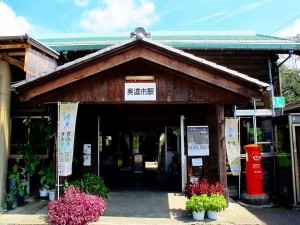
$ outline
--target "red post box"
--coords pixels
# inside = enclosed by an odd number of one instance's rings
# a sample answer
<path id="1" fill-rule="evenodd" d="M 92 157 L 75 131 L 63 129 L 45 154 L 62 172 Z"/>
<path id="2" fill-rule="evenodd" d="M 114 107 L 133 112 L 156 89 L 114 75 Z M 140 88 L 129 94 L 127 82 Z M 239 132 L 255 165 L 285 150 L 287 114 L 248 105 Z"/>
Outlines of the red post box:
<path id="1" fill-rule="evenodd" d="M 248 195 L 262 195 L 263 193 L 262 181 L 263 179 L 263 171 L 261 166 L 261 162 L 262 158 L 260 150 L 260 146 L 256 144 L 250 144 L 245 146 L 244 147 L 244 148 L 246 152 L 246 191 Z"/>

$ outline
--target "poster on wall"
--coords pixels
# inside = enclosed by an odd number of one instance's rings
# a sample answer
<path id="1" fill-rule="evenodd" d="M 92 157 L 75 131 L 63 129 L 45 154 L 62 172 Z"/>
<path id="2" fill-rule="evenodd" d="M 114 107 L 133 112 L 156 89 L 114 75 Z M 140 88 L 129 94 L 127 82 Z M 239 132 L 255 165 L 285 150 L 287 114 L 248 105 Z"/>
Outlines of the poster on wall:
<path id="1" fill-rule="evenodd" d="M 83 165 L 86 166 L 91 166 L 91 144 L 84 144 L 83 147 Z"/>
<path id="2" fill-rule="evenodd" d="M 58 105 L 58 161 L 58 172 L 59 176 L 67 176 L 72 174 L 72 169 L 73 153 L 74 143 L 75 131 L 77 112 L 78 107 L 78 103 L 63 103 L 59 102 Z"/>
<path id="3" fill-rule="evenodd" d="M 208 126 L 188 126 L 187 129 L 187 134 L 188 152 L 188 156 L 208 156 L 209 154 L 209 137 Z"/>
<path id="4" fill-rule="evenodd" d="M 203 166 L 203 162 L 202 158 L 192 158 L 192 166 L 197 167 Z"/>
<path id="5" fill-rule="evenodd" d="M 133 154 L 138 154 L 139 152 L 139 144 L 140 146 L 139 140 L 139 136 L 138 135 L 134 135 L 133 138 Z"/>
<path id="6" fill-rule="evenodd" d="M 240 151 L 239 132 L 239 119 L 236 119 L 226 118 L 225 123 L 225 138 L 227 157 L 228 161 L 232 175 L 239 175 L 241 171 L 240 155 Z"/>

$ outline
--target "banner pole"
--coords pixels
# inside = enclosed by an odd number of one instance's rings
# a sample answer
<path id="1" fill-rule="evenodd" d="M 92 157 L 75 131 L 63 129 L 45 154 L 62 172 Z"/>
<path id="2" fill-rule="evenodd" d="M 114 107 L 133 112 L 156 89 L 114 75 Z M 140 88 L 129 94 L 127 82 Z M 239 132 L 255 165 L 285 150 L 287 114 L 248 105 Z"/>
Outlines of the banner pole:
<path id="1" fill-rule="evenodd" d="M 56 143 L 57 147 L 56 158 L 57 159 L 56 162 L 56 172 L 57 186 L 58 192 L 57 190 L 57 195 L 58 195 L 57 199 L 59 199 L 60 195 L 60 186 L 59 177 L 60 179 L 58 168 L 58 159 L 59 161 L 58 154 L 58 139 L 57 137 Z M 57 109 L 58 107 L 57 116 L 58 114 L 57 121 L 57 133 L 59 134 L 60 117 L 60 113 L 59 115 L 60 109 L 60 102 L 58 102 L 58 106 Z"/>

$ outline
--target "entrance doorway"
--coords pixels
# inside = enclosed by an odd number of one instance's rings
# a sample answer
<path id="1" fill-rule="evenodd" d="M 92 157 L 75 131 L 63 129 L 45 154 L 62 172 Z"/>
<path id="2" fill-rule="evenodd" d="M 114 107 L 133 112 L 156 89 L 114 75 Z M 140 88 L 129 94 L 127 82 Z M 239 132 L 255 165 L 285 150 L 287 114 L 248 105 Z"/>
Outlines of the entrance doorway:
<path id="1" fill-rule="evenodd" d="M 185 162 L 185 158 L 181 156 L 186 152 L 180 150 L 185 148 L 185 137 L 184 126 L 199 124 L 206 124 L 206 105 L 147 105 L 134 105 L 82 105 L 79 108 L 76 132 L 78 139 L 74 140 L 79 152 L 85 144 L 91 144 L 91 165 L 87 165 L 83 167 L 81 173 L 88 172 L 92 172 L 102 176 L 110 188 L 132 188 L 144 188 L 182 191 L 182 187 L 186 181 L 180 177 L 186 175 L 187 171 L 182 172 L 184 166 L 181 162 Z M 171 163 L 175 164 L 175 171 L 168 168 Z"/>
<path id="2" fill-rule="evenodd" d="M 103 176 L 110 189 L 139 189 L 169 191 L 180 191 L 181 186 L 180 157 L 180 145 L 179 138 L 174 131 L 174 127 L 146 127 L 142 129 L 134 127 L 129 127 L 125 129 L 118 130 L 112 134 L 101 136 L 102 140 L 102 150 L 100 156 L 100 175 Z M 176 171 L 170 169 L 173 164 L 175 167 Z"/>

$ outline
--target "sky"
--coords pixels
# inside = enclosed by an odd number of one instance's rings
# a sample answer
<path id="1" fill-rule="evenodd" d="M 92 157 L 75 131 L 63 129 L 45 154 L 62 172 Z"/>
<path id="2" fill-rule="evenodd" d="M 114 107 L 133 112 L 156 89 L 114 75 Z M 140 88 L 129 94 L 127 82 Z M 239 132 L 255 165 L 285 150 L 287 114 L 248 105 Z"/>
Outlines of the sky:
<path id="1" fill-rule="evenodd" d="M 159 31 L 254 31 L 259 34 L 283 37 L 293 37 L 300 33 L 300 0 L 0 0 L 0 36 L 21 35 L 27 33 L 34 37 L 49 37 L 57 35 L 76 34 L 99 34 L 115 32 L 132 32 L 137 27 L 143 26 L 148 32 Z"/>

